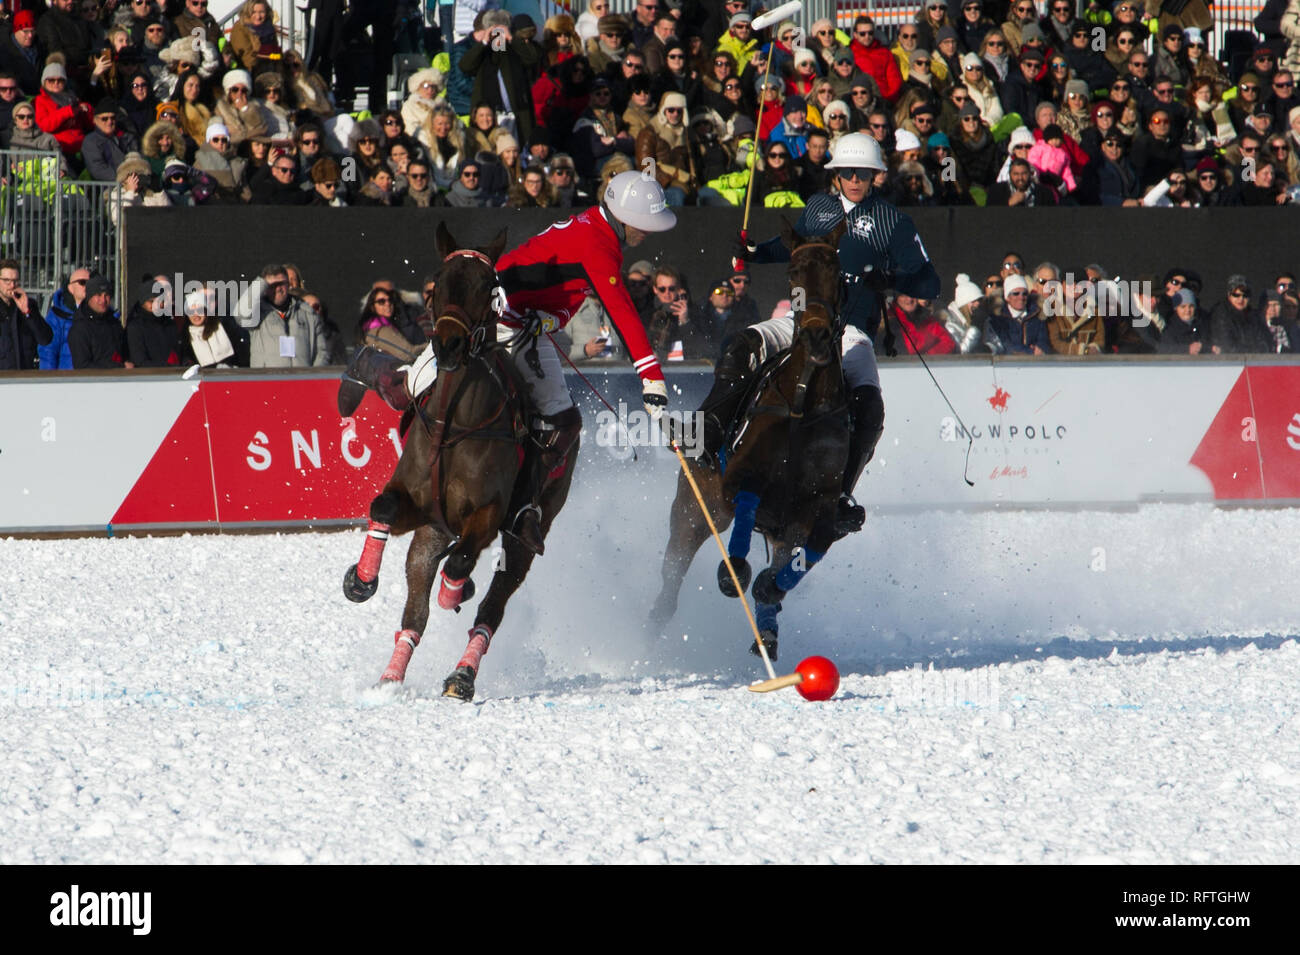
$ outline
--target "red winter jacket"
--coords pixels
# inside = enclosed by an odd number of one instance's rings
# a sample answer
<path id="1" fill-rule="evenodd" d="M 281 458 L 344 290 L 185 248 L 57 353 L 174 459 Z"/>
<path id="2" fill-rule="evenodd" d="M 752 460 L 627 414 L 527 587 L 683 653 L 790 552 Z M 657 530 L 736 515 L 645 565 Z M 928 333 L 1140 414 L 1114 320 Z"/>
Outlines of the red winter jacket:
<path id="1" fill-rule="evenodd" d="M 903 81 L 897 60 L 889 48 L 873 38 L 870 45 L 865 46 L 856 39 L 849 43 L 857 68 L 874 79 L 879 87 L 883 98 L 891 103 L 895 101 L 901 92 Z"/>
<path id="2" fill-rule="evenodd" d="M 553 225 L 499 259 L 496 268 L 509 302 L 502 323 L 517 326 L 529 311 L 554 320 L 552 330 L 566 326 L 589 294 L 597 297 L 609 315 L 640 378 L 663 381 L 663 375 L 635 307 L 622 280 L 622 248 L 616 233 L 597 205 L 577 215 Z"/>
<path id="3" fill-rule="evenodd" d="M 34 104 L 36 125 L 43 131 L 52 134 L 59 143 L 64 153 L 71 156 L 80 152 L 86 134 L 93 124 L 88 110 L 80 108 L 85 104 L 78 103 L 67 106 L 58 106 L 43 88 L 35 99 Z"/>
<path id="4" fill-rule="evenodd" d="M 930 320 L 921 324 L 912 321 L 897 304 L 892 304 L 889 311 L 889 318 L 907 331 L 905 335 L 897 335 L 898 344 L 909 353 L 934 354 L 950 354 L 958 351 L 958 346 L 949 334 L 943 324 L 932 316 L 927 316 Z"/>

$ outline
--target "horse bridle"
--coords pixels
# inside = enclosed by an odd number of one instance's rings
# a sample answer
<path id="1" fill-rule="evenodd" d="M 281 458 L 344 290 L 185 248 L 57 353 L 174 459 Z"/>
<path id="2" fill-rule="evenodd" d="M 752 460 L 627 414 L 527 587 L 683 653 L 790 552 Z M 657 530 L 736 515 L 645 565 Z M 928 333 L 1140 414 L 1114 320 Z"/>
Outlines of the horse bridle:
<path id="1" fill-rule="evenodd" d="M 472 329 L 469 316 L 459 305 L 444 305 L 434 322 L 434 330 L 445 321 L 459 326 L 469 340 L 469 353 L 476 356 L 482 349 L 487 337 L 488 323 L 483 323 Z M 506 295 L 494 263 L 488 256 L 478 250 L 466 248 L 454 251 L 444 257 L 443 265 L 455 258 L 469 258 L 485 266 L 492 272 L 493 280 L 491 307 L 500 321 L 505 309 Z"/>
<path id="2" fill-rule="evenodd" d="M 833 304 L 821 298 L 813 297 L 804 299 L 806 303 L 815 304 L 822 306 L 831 322 L 833 328 L 837 328 L 838 304 Z M 814 248 L 825 248 L 837 252 L 836 246 L 828 241 L 812 240 L 803 243 L 795 247 L 791 252 L 791 262 L 793 263 L 794 257 L 802 251 Z"/>

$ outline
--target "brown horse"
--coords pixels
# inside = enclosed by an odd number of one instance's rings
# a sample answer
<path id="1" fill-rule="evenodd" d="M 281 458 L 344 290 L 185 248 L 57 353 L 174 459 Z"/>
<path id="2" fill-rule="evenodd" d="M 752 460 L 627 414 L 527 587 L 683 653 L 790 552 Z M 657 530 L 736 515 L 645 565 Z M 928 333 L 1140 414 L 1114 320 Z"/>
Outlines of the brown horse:
<path id="1" fill-rule="evenodd" d="M 395 648 L 380 684 L 400 684 L 427 624 L 432 586 L 444 556 L 438 605 L 456 612 L 476 592 L 470 576 L 480 556 L 511 518 L 523 468 L 528 437 L 522 389 L 503 346 L 496 341 L 497 306 L 503 296 L 494 266 L 507 241 L 505 229 L 486 247 L 462 248 L 440 222 L 435 238 L 444 263 L 433 302 L 434 326 L 433 346 L 439 371 L 434 386 L 413 405 L 407 441 L 393 477 L 371 504 L 368 536 L 360 561 L 345 574 L 344 593 L 353 602 L 365 601 L 375 592 L 383 547 L 389 535 L 415 531 L 406 559 L 407 597 Z M 466 651 L 443 685 L 443 696 L 472 700 L 479 665 L 504 615 L 505 606 L 530 570 L 534 555 L 510 534 L 502 534 L 502 548 L 487 594 L 479 605 Z M 576 442 L 563 463 L 564 473 L 548 487 L 541 500 L 543 536 L 567 498 L 577 454 Z"/>
<path id="2" fill-rule="evenodd" d="M 792 251 L 788 273 L 795 312 L 793 346 L 767 361 L 759 377 L 749 411 L 718 466 L 697 457 L 688 463 L 720 530 L 735 522 L 728 552 L 744 591 L 752 574 L 747 560 L 752 530 L 757 528 L 771 544 L 772 562 L 754 581 L 753 592 L 761 635 L 772 659 L 777 657 L 777 618 L 782 598 L 827 551 L 835 538 L 836 505 L 847 460 L 850 434 L 836 320 L 839 286 L 838 231 L 825 238 L 803 241 L 785 224 L 782 235 Z M 694 556 L 710 534 L 686 476 L 682 474 L 671 512 L 669 542 L 662 568 L 662 587 L 651 615 L 651 626 L 660 627 L 675 613 L 681 584 Z M 719 589 L 728 596 L 739 597 L 724 561 L 718 568 Z"/>

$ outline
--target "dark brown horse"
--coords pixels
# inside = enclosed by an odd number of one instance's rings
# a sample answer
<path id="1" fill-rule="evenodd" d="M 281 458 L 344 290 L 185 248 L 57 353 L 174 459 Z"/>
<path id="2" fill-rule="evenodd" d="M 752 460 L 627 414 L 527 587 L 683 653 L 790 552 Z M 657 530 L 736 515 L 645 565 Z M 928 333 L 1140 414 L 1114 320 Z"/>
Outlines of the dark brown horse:
<path id="1" fill-rule="evenodd" d="M 836 321 L 839 286 L 838 231 L 821 239 L 801 240 L 786 223 L 782 234 L 792 253 L 788 271 L 794 315 L 794 340 L 791 349 L 765 362 L 749 412 L 723 457 L 723 469 L 696 458 L 688 463 L 720 531 L 735 521 L 728 552 L 744 590 L 752 574 L 747 560 L 753 528 L 764 534 L 772 548 L 772 562 L 753 582 L 757 621 L 770 657 L 776 658 L 777 618 L 782 598 L 825 553 L 835 538 L 836 505 L 847 460 L 850 435 Z M 684 473 L 680 477 L 670 519 L 670 538 L 662 569 L 662 587 L 651 615 L 651 626 L 662 626 L 675 612 L 681 584 L 694 556 L 710 533 Z M 739 597 L 724 561 L 718 568 L 719 587 L 726 596 Z"/>
<path id="2" fill-rule="evenodd" d="M 360 560 L 345 575 L 344 590 L 349 599 L 360 603 L 374 594 L 386 537 L 415 531 L 406 559 L 407 597 L 394 651 L 380 684 L 400 684 L 427 624 L 433 582 L 444 557 L 438 605 L 456 612 L 476 591 L 471 576 L 479 557 L 508 522 L 524 462 L 528 437 L 521 389 L 505 348 L 496 340 L 497 306 L 502 298 L 494 264 L 506 245 L 505 229 L 485 248 L 461 248 L 441 222 L 435 238 L 444 263 L 432 306 L 435 317 L 433 345 L 438 367 L 436 383 L 422 400 L 418 395 L 404 450 L 391 480 L 371 504 L 368 538 Z M 502 533 L 502 547 L 488 591 L 479 606 L 466 651 L 444 683 L 443 696 L 472 700 L 481 660 L 501 622 L 507 602 L 526 577 L 535 555 L 510 535 Z M 541 501 L 543 536 L 567 498 L 577 454 L 576 442 L 563 464 L 564 474 L 548 487 Z"/>

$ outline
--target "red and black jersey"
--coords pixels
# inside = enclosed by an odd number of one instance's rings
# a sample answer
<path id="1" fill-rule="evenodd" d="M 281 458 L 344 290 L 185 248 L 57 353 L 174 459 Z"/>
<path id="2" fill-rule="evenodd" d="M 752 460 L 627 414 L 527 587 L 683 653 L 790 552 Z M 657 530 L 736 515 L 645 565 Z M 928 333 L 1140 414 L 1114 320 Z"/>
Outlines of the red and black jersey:
<path id="1" fill-rule="evenodd" d="M 622 249 L 619 239 L 599 207 L 594 207 L 552 226 L 499 259 L 496 268 L 509 303 L 501 321 L 517 326 L 528 312 L 536 312 L 554 328 L 564 328 L 588 296 L 594 295 L 608 313 L 640 377 L 660 381 L 663 375 L 636 310 L 622 281 Z"/>

